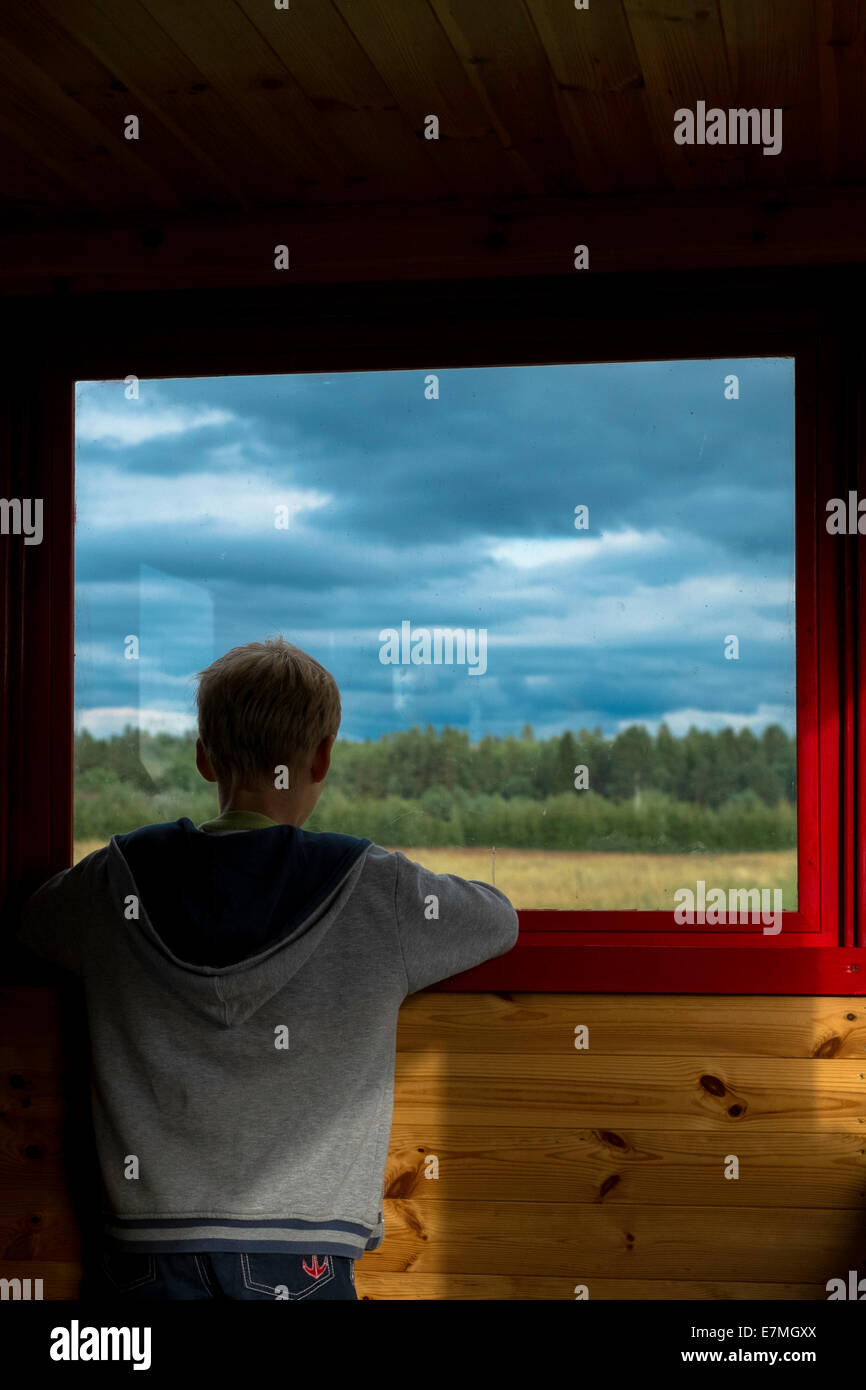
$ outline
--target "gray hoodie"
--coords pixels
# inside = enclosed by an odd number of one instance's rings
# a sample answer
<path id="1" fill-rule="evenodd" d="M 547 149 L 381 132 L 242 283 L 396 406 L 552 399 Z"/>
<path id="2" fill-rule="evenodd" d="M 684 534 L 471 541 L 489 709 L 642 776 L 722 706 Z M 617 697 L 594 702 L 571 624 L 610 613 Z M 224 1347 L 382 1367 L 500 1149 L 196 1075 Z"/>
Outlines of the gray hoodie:
<path id="1" fill-rule="evenodd" d="M 401 854 L 350 836 L 313 833 L 232 812 L 201 829 L 185 818 L 123 834 L 47 882 L 25 905 L 19 935 L 25 946 L 80 976 L 84 987 L 92 1054 L 92 1112 L 102 1177 L 106 1238 L 128 1249 L 153 1252 L 222 1251 L 319 1253 L 359 1257 L 384 1241 L 384 1175 L 392 1118 L 397 1014 L 404 997 L 510 950 L 518 938 L 517 914 L 501 892 L 485 884 L 430 872 Z"/>

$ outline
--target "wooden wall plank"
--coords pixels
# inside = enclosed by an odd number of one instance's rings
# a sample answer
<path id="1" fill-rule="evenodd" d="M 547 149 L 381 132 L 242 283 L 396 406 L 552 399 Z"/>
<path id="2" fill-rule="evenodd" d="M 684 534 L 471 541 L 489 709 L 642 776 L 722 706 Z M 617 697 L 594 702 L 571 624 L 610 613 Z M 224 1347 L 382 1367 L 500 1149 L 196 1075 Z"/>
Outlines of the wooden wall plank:
<path id="1" fill-rule="evenodd" d="M 845 1208 L 859 1213 L 866 1205 L 866 1132 L 858 1126 L 855 1132 L 768 1133 L 739 1131 L 735 1136 L 676 1129 L 676 1119 L 665 1130 L 619 1128 L 568 1129 L 560 1125 L 529 1128 L 488 1125 L 471 1120 L 457 1125 L 447 1116 L 407 1124 L 398 1098 L 386 1174 L 386 1196 L 424 1202 L 444 1200 L 553 1201 L 609 1205 L 634 1204 L 677 1206 L 755 1206 L 767 1208 Z M 739 1161 L 739 1179 L 724 1176 L 728 1154 L 735 1153 Z M 428 1179 L 430 1155 L 438 1159 L 438 1176 Z M 23 1168 L 27 1161 L 19 1157 L 16 1167 Z"/>
<path id="2" fill-rule="evenodd" d="M 64 1190 L 59 1190 L 35 1203 L 0 1194 L 0 1261 L 71 1261 L 80 1262 L 82 1245 L 72 1206 L 68 1201 Z"/>
<path id="3" fill-rule="evenodd" d="M 542 1276 L 559 1275 L 591 1284 L 594 1277 L 641 1279 L 825 1284 L 832 1277 L 844 1277 L 850 1268 L 862 1267 L 866 1233 L 866 1216 L 845 1210 L 814 1209 L 808 1221 L 799 1213 L 753 1207 L 615 1206 L 536 1202 L 419 1202 L 387 1199 L 384 1206 L 387 1235 L 383 1248 L 364 1257 L 383 1271 Z"/>
<path id="4" fill-rule="evenodd" d="M 487 1274 L 458 1274 L 444 1271 L 432 1274 L 414 1272 L 380 1273 L 375 1263 L 375 1255 L 367 1255 L 357 1266 L 356 1287 L 360 1300 L 506 1300 L 511 1301 L 574 1300 L 577 1279 L 565 1277 L 553 1278 Z M 827 1299 L 826 1287 L 822 1284 L 743 1283 L 734 1281 L 694 1282 L 671 1280 L 598 1279 L 592 1278 L 590 1299 L 622 1301 L 712 1301 L 811 1301 Z M 50 1280 L 53 1288 L 60 1288 L 60 1274 L 46 1276 L 46 1298 Z M 32 1269 L 51 1268 L 33 1264 Z M 58 1292 L 53 1297 L 65 1296 Z"/>
<path id="5" fill-rule="evenodd" d="M 439 1050 L 448 1055 L 503 1052 L 522 1056 L 539 1053 L 565 1054 L 574 1050 L 574 1030 L 577 1025 L 587 1026 L 593 1056 L 693 1056 L 704 1052 L 718 1056 L 791 1058 L 842 1057 L 866 1060 L 866 1004 L 861 996 L 811 999 L 781 996 L 682 996 L 642 995 L 630 997 L 626 1006 L 619 995 L 515 993 L 470 993 L 465 996 L 425 992 L 409 998 L 401 1009 L 398 1027 L 398 1051 Z"/>
<path id="6" fill-rule="evenodd" d="M 139 217 L 120 222 L 0 232 L 0 289 L 6 293 L 44 293 L 61 276 L 68 292 L 265 285 L 284 289 L 301 284 L 425 281 L 555 275 L 588 279 L 588 273 L 574 271 L 574 246 L 579 242 L 590 246 L 590 273 L 636 272 L 861 263 L 866 260 L 866 190 L 809 190 L 780 194 L 771 200 L 754 191 L 665 196 L 639 195 L 590 201 L 537 200 L 531 206 L 511 201 L 430 208 L 411 204 L 380 205 L 374 209 L 284 208 L 252 215 L 199 218 L 179 222 Z M 290 247 L 290 270 L 274 270 L 274 245 L 283 242 Z"/>
<path id="7" fill-rule="evenodd" d="M 611 1129 L 636 1123 L 643 1129 L 720 1130 L 731 1145 L 737 1132 L 751 1129 L 773 1134 L 866 1128 L 866 1075 L 862 1062 L 843 1059 L 802 1061 L 794 1060 L 701 1057 L 697 1060 L 673 1058 L 642 1058 L 629 1068 L 621 1059 L 574 1052 L 573 1057 L 545 1056 L 506 1057 L 501 1054 L 455 1055 L 401 1052 L 397 1055 L 395 1097 L 403 1123 L 417 1124 L 436 1119 L 452 1124 L 473 1123 L 535 1127 L 600 1127 Z"/>

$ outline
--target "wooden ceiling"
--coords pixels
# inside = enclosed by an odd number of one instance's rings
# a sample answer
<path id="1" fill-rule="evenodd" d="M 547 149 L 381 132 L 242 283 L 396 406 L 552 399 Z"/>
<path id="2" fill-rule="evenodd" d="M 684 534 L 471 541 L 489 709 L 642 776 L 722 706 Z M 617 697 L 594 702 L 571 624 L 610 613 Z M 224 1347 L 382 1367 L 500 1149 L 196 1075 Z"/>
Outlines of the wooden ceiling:
<path id="1" fill-rule="evenodd" d="M 535 208 L 553 202 L 641 197 L 663 207 L 704 192 L 734 199 L 755 190 L 812 192 L 866 185 L 866 0 L 593 0 L 581 11 L 569 0 L 290 0 L 288 10 L 265 0 L 12 0 L 0 12 L 0 206 L 4 235 L 129 225 L 143 218 L 162 227 L 217 218 L 248 218 L 277 208 L 361 215 L 364 208 L 414 205 L 414 219 L 481 205 Z M 687 146 L 674 143 L 674 111 L 702 100 L 719 107 L 782 108 L 783 150 L 767 157 L 760 146 Z M 125 117 L 138 116 L 139 140 L 124 139 Z M 438 116 L 439 140 L 424 139 L 425 117 Z"/>

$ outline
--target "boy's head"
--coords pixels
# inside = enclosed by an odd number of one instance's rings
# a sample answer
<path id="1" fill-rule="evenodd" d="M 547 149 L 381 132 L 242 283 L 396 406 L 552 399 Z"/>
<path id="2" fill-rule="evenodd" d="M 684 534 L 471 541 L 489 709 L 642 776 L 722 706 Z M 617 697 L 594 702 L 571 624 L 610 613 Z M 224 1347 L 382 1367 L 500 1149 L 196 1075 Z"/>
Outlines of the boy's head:
<path id="1" fill-rule="evenodd" d="M 197 695 L 198 731 L 196 758 L 198 769 L 207 780 L 218 782 L 220 809 L 258 810 L 281 823 L 302 824 L 317 803 L 330 762 L 330 753 L 340 725 L 341 707 L 338 688 L 331 674 L 313 658 L 279 636 L 233 648 L 200 673 Z"/>

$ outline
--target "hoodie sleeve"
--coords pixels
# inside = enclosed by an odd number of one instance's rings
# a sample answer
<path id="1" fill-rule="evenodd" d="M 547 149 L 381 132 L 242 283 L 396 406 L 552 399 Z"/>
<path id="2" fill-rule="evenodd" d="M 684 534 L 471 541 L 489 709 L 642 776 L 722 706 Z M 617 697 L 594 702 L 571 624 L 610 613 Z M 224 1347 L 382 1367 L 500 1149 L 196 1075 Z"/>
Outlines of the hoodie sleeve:
<path id="1" fill-rule="evenodd" d="M 61 871 L 46 882 L 26 901 L 21 911 L 17 937 L 20 943 L 47 961 L 79 976 L 82 969 L 81 947 L 82 912 L 87 910 L 83 902 L 81 865 Z"/>
<path id="2" fill-rule="evenodd" d="M 408 993 L 413 993 L 450 976 L 460 973 L 512 949 L 518 938 L 518 919 L 516 911 L 504 894 L 492 886 L 446 874 L 437 874 L 408 859 L 399 850 L 396 854 L 395 904 L 398 933 L 408 981 Z"/>

